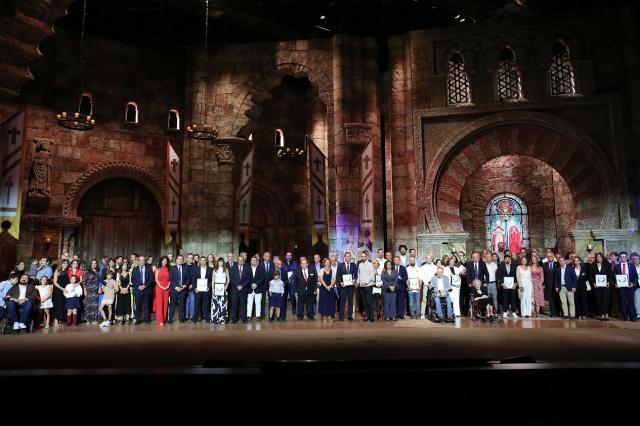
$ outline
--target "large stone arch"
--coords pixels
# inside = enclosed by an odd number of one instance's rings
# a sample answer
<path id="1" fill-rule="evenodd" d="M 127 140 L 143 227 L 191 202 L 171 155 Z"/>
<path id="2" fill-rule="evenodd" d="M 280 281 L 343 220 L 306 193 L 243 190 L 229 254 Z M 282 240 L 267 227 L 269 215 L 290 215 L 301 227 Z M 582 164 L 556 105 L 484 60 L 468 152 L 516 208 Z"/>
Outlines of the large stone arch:
<path id="1" fill-rule="evenodd" d="M 128 162 L 112 162 L 101 164 L 92 168 L 87 171 L 75 181 L 67 191 L 62 211 L 62 216 L 68 218 L 73 218 L 77 217 L 77 209 L 85 193 L 95 185 L 105 180 L 113 178 L 128 178 L 136 181 L 143 185 L 152 193 L 161 209 L 161 216 L 164 224 L 165 213 L 164 208 L 165 204 L 164 199 L 165 190 L 163 180 L 160 176 L 153 171 L 140 165 Z"/>
<path id="2" fill-rule="evenodd" d="M 604 197 L 612 194 L 615 184 L 605 155 L 585 133 L 563 120 L 547 114 L 527 111 L 498 113 L 478 119 L 449 137 L 440 147 L 426 169 L 424 184 L 425 195 L 423 209 L 424 219 L 431 232 L 457 233 L 463 231 L 459 208 L 462 189 L 466 180 L 481 164 L 503 155 L 524 155 L 539 159 L 553 168 L 562 176 L 571 190 L 578 214 L 577 229 L 605 228 L 615 213 L 615 205 Z"/>

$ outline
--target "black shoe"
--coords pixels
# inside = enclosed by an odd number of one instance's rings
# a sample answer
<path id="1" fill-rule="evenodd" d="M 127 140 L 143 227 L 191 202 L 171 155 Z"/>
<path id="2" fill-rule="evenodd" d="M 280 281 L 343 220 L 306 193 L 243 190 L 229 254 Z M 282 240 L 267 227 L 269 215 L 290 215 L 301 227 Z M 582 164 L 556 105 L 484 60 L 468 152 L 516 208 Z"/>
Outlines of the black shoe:
<path id="1" fill-rule="evenodd" d="M 371 318 L 367 321 L 371 322 L 375 322 L 376 321 L 372 318 Z"/>
<path id="2" fill-rule="evenodd" d="M 232 323 L 235 324 L 239 321 L 236 319 L 237 320 L 232 320 Z"/>
<path id="3" fill-rule="evenodd" d="M 353 321 L 353 319 L 354 318 L 350 317 L 349 316 L 348 321 Z"/>
<path id="4" fill-rule="evenodd" d="M 261 318 L 256 318 L 256 322 L 261 322 Z"/>
<path id="5" fill-rule="evenodd" d="M 247 319 L 243 319 L 242 321 L 245 325 L 246 323 L 247 325 L 248 321 Z"/>
<path id="6" fill-rule="evenodd" d="M 169 320 L 168 319 L 167 324 L 171 324 L 175 321 L 172 320 Z"/>

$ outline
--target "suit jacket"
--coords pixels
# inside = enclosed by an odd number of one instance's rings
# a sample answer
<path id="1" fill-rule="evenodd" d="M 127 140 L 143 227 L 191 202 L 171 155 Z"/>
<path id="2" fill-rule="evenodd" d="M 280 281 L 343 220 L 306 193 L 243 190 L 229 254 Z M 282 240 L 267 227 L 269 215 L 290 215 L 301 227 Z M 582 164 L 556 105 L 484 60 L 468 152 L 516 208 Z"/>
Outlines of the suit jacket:
<path id="1" fill-rule="evenodd" d="M 29 283 L 27 285 L 25 297 L 28 300 L 34 301 L 38 295 L 35 285 Z M 6 297 L 13 299 L 18 299 L 20 295 L 19 282 L 10 288 L 7 293 Z M 4 303 L 4 301 L 0 302 L 0 303 Z"/>
<path id="2" fill-rule="evenodd" d="M 343 281 L 343 275 L 351 274 L 354 287 L 357 278 L 358 268 L 356 262 L 350 262 L 348 268 L 346 263 L 338 263 L 336 282 L 341 284 Z M 317 276 L 317 271 L 316 274 Z"/>
<path id="3" fill-rule="evenodd" d="M 442 276 L 444 291 L 445 295 L 448 295 L 448 292 L 452 290 L 449 277 L 445 275 Z M 434 292 L 434 294 L 437 294 L 438 288 L 437 289 L 438 282 L 438 278 L 439 277 L 435 276 L 431 279 L 430 286 Z"/>
<path id="4" fill-rule="evenodd" d="M 249 285 L 247 289 L 248 293 L 255 291 L 255 293 L 263 293 L 265 290 L 265 277 L 266 273 L 265 269 L 258 264 L 256 267 L 255 274 L 253 274 L 252 266 L 248 264 L 248 269 L 247 271 L 250 278 Z M 255 290 L 251 290 L 251 285 L 255 283 L 257 286 Z"/>
<path id="5" fill-rule="evenodd" d="M 133 291 L 134 295 L 140 293 L 138 286 L 143 285 L 146 287 L 143 291 L 148 291 L 153 284 L 154 278 L 153 269 L 151 265 L 145 265 L 144 270 L 144 276 L 142 276 L 141 270 L 140 266 L 134 268 L 131 274 L 131 278 L 133 286 Z"/>
<path id="6" fill-rule="evenodd" d="M 589 282 L 593 285 L 595 285 L 596 279 L 596 275 L 607 275 L 607 282 L 610 283 L 613 281 L 611 268 L 609 262 L 605 260 L 602 265 L 600 271 L 598 271 L 597 263 L 589 264 Z"/>
<path id="7" fill-rule="evenodd" d="M 190 282 L 190 271 L 188 265 L 181 265 L 182 273 L 182 277 L 180 274 L 177 265 L 170 267 L 170 279 L 169 277 L 170 285 L 170 292 L 176 292 L 175 287 L 178 287 L 182 285 L 188 286 Z"/>
<path id="8" fill-rule="evenodd" d="M 293 261 L 289 264 L 285 261 L 282 262 L 281 271 L 281 277 L 285 285 L 290 287 L 291 285 L 295 285 L 295 271 L 299 268 L 297 262 Z M 294 273 L 289 279 L 288 272 Z"/>
<path id="9" fill-rule="evenodd" d="M 566 265 L 564 274 L 565 286 L 567 290 L 571 290 L 577 288 L 577 279 L 575 271 L 571 265 Z M 562 268 L 557 266 L 555 274 L 555 287 L 558 292 L 561 288 L 561 278 Z"/>
<path id="10" fill-rule="evenodd" d="M 478 278 L 485 284 L 489 283 L 489 272 L 485 263 L 483 259 L 478 262 Z M 465 266 L 466 270 L 466 276 L 468 285 L 471 286 L 473 281 L 475 278 L 475 268 L 473 260 L 466 262 Z"/>
<path id="11" fill-rule="evenodd" d="M 402 290 L 407 288 L 408 274 L 405 266 L 399 265 L 398 278 L 398 289 Z M 392 266 L 394 271 L 396 271 L 396 266 L 395 264 Z"/>
<path id="12" fill-rule="evenodd" d="M 506 264 L 502 263 L 498 265 L 496 273 L 496 279 L 498 284 L 502 285 L 504 282 L 504 277 L 510 277 L 514 278 L 514 283 L 518 284 L 517 275 L 517 266 L 512 263 L 510 265 L 510 270 L 507 274 Z"/>
<path id="13" fill-rule="evenodd" d="M 295 279 L 295 290 L 298 295 L 313 295 L 317 288 L 318 276 L 314 267 L 308 266 L 308 279 L 305 281 L 302 268 L 300 268 L 294 273 Z M 353 263 L 354 268 L 356 263 Z"/>
<path id="14" fill-rule="evenodd" d="M 267 291 L 269 283 L 274 279 L 274 273 L 276 269 L 275 265 L 271 260 L 269 263 L 269 268 L 268 273 L 266 269 L 264 260 L 259 262 L 258 267 L 260 268 L 264 278 L 263 291 Z M 281 277 L 281 278 L 285 284 L 286 282 L 284 278 L 285 277 Z"/>
<path id="15" fill-rule="evenodd" d="M 629 283 L 634 285 L 634 286 L 638 285 L 638 272 L 635 267 L 635 265 L 631 263 L 627 263 L 627 270 L 629 279 Z M 618 263 L 614 268 L 613 274 L 614 273 L 613 281 L 615 282 L 615 275 L 619 275 L 622 274 L 622 268 L 621 263 Z"/>
<path id="16" fill-rule="evenodd" d="M 197 280 L 201 278 L 201 270 L 198 264 L 197 268 L 192 269 L 191 279 L 192 281 L 192 290 L 195 292 L 197 288 Z M 211 291 L 212 287 L 213 268 L 206 266 L 205 277 L 207 281 L 207 285 L 208 289 L 207 291 Z"/>
<path id="17" fill-rule="evenodd" d="M 187 264 L 184 265 L 189 268 L 188 269 L 189 273 L 188 278 L 188 285 L 191 286 L 190 291 L 194 291 L 195 289 L 196 282 L 195 280 L 196 272 L 199 267 L 200 266 L 196 263 L 192 263 L 191 265 Z"/>
<path id="18" fill-rule="evenodd" d="M 231 289 L 231 293 L 247 293 L 248 288 L 250 287 L 251 273 L 251 269 L 250 265 L 243 264 L 243 273 L 241 278 L 239 271 L 239 264 L 235 263 L 230 271 Z M 237 288 L 238 285 L 242 286 L 242 288 L 239 292 Z"/>
<path id="19" fill-rule="evenodd" d="M 542 266 L 544 273 L 544 282 L 545 288 L 549 290 L 555 287 L 555 276 L 556 274 L 555 269 L 558 268 L 558 263 L 555 261 L 553 261 L 553 266 L 551 270 L 548 262 L 543 263 Z"/>

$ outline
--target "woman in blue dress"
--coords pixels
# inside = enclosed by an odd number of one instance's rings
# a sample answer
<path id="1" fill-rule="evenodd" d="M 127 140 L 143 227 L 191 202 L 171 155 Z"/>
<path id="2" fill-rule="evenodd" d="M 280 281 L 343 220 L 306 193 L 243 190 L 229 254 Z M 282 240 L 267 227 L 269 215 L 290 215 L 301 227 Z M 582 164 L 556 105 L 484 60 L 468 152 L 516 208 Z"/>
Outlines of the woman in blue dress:
<path id="1" fill-rule="evenodd" d="M 328 318 L 335 319 L 336 301 L 334 289 L 336 278 L 332 272 L 330 260 L 325 258 L 323 261 L 323 269 L 318 273 L 320 281 L 320 289 L 318 313 L 320 314 L 322 320 L 327 320 Z"/>

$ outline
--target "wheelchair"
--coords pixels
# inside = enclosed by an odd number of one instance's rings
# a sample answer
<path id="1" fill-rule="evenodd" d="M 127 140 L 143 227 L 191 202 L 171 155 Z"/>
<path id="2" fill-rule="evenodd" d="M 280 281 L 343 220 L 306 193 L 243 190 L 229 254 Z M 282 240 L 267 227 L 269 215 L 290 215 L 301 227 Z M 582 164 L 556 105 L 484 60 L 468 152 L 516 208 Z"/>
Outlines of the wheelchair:
<path id="1" fill-rule="evenodd" d="M 35 317 L 38 313 L 38 309 L 32 309 L 29 316 L 28 323 L 26 324 L 27 328 L 18 330 L 13 330 L 13 323 L 9 317 L 8 309 L 5 309 L 4 316 L 3 318 L 0 318 L 0 322 L 4 320 L 0 333 L 3 335 L 12 334 L 18 334 L 24 331 L 29 334 L 33 332 L 36 327 L 36 319 Z"/>
<path id="2" fill-rule="evenodd" d="M 433 298 L 433 289 L 429 288 L 427 296 L 429 302 L 428 307 L 428 319 L 435 323 L 439 323 L 443 321 L 437 317 L 437 311 L 435 303 L 436 303 Z M 450 318 L 447 311 L 447 305 L 445 297 L 439 297 L 438 302 L 440 303 L 444 318 L 444 322 L 450 323 L 454 321 L 453 314 Z"/>

